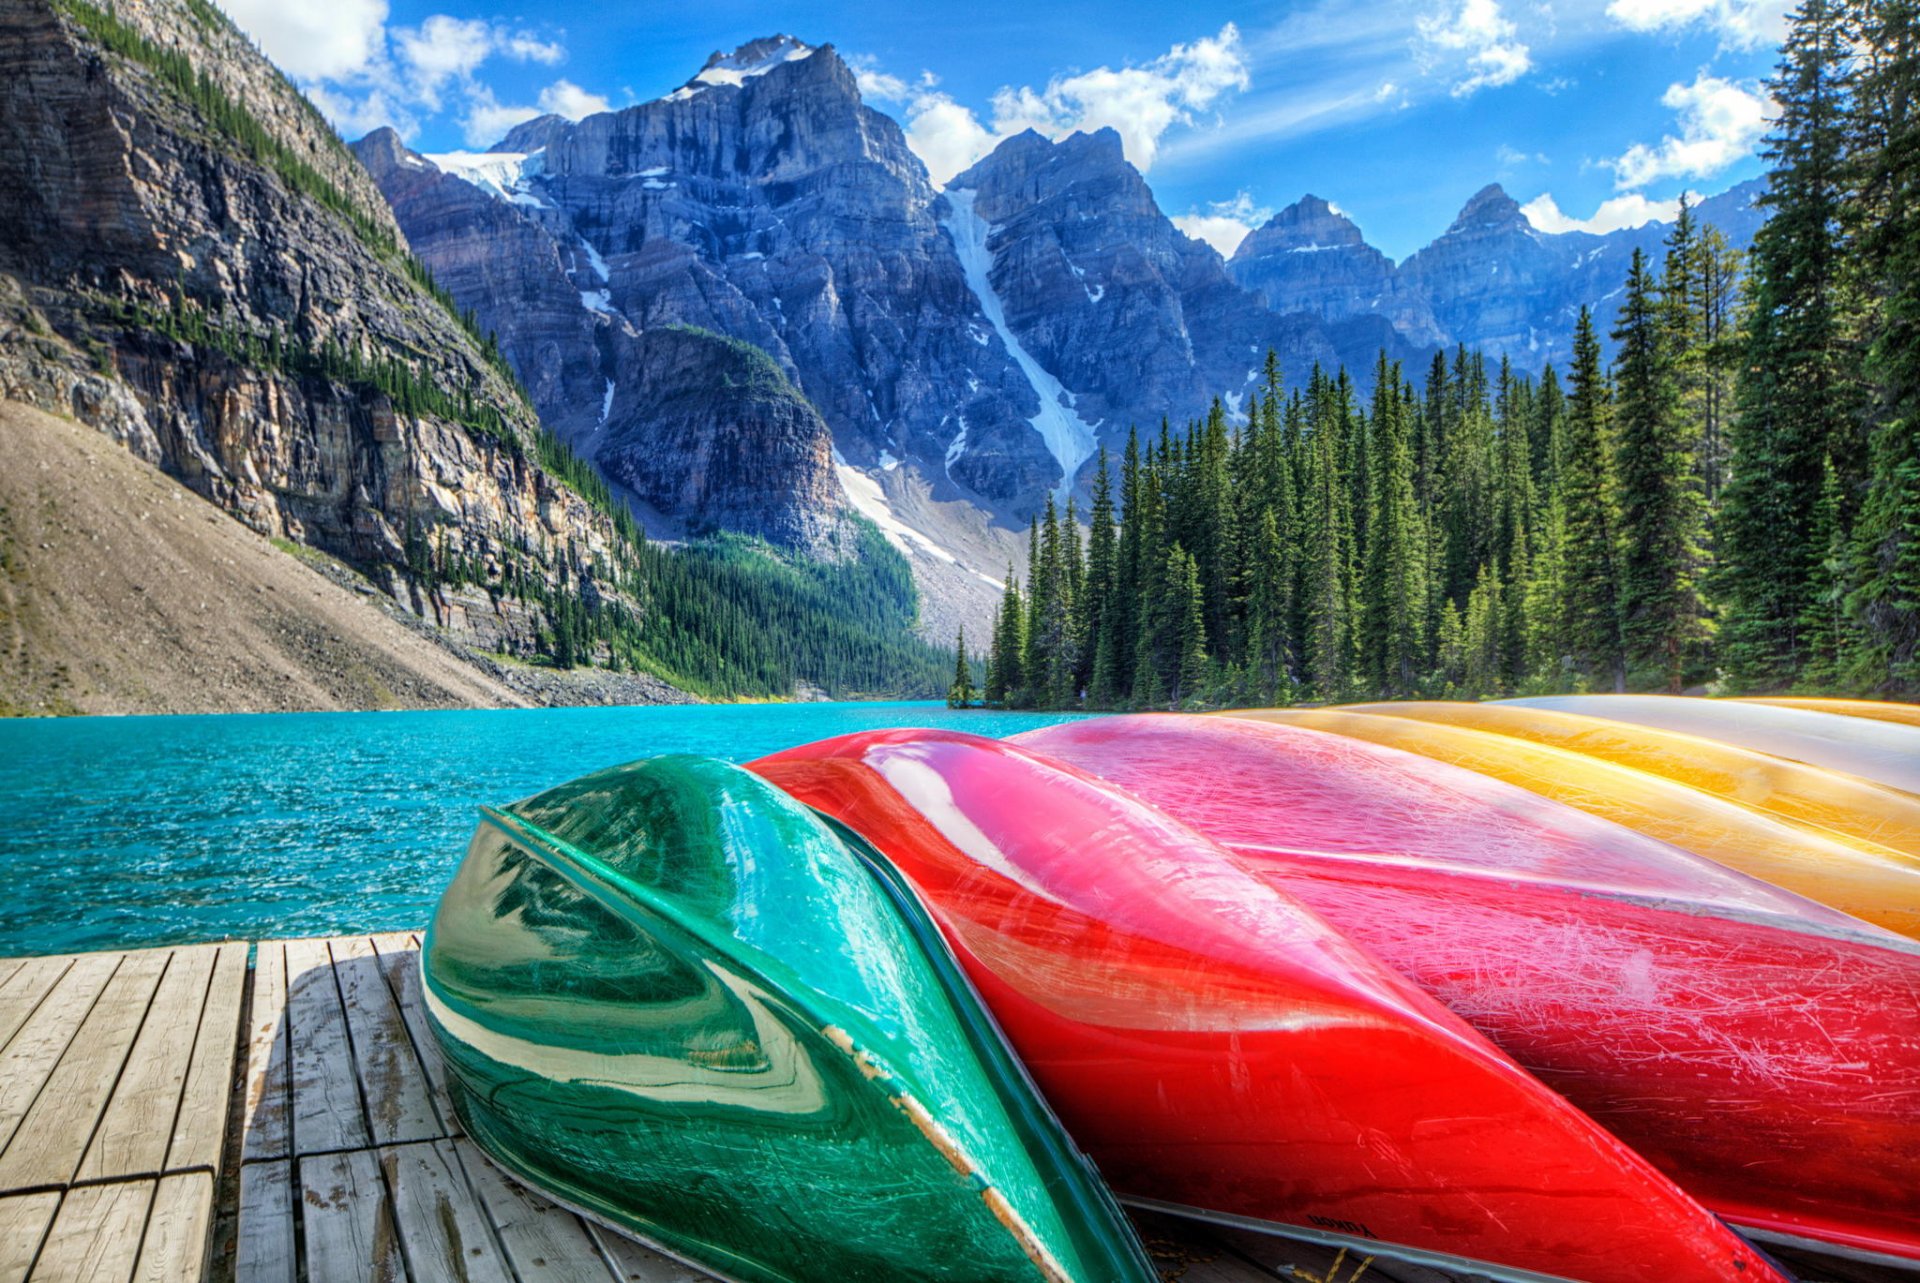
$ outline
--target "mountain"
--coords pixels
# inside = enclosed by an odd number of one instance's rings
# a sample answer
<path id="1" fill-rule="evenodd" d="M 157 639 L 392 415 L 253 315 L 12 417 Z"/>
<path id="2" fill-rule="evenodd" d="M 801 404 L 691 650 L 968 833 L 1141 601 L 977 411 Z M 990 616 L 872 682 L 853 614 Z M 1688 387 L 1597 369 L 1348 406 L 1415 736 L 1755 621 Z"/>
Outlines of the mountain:
<path id="1" fill-rule="evenodd" d="M 807 685 L 848 692 L 935 693 L 951 661 L 906 636 L 917 606 L 904 564 L 874 531 L 843 516 L 825 424 L 765 358 L 720 336 L 687 328 L 650 334 L 613 395 L 643 387 L 665 410 L 655 419 L 607 435 L 606 472 L 648 499 L 709 511 L 729 530 L 757 520 L 801 553 L 736 542 L 672 552 L 647 545 L 609 484 L 542 425 L 512 366 L 422 267 L 368 172 L 306 100 L 206 0 L 156 0 L 109 10 L 80 0 L 16 0 L 0 8 L 0 113 L 10 130 L 0 172 L 0 398 L 81 420 L 257 532 L 324 564 L 356 593 L 452 655 L 537 703 L 677 697 L 659 678 L 708 695 L 779 695 Z M 533 292 L 552 287 L 526 238 L 500 259 Z M 659 458 L 674 459 L 672 486 L 656 485 Z M 62 538 L 88 540 L 89 530 L 68 524 Z"/>
<path id="2" fill-rule="evenodd" d="M 1508 356 L 1524 371 L 1567 360 L 1574 324 L 1582 305 L 1595 308 L 1603 334 L 1612 327 L 1606 304 L 1620 292 L 1635 247 L 1657 257 L 1671 225 L 1657 222 L 1601 235 L 1583 232 L 1542 233 L 1499 184 L 1491 184 L 1472 196 L 1443 235 L 1398 265 L 1363 240 L 1358 227 L 1318 197 L 1306 196 L 1245 237 L 1228 264 L 1231 275 L 1277 311 L 1309 310 L 1331 321 L 1361 316 L 1383 316 L 1411 341 L 1481 349 L 1491 357 Z M 1736 248 L 1748 245 L 1765 215 L 1753 202 L 1765 190 L 1763 180 L 1752 180 L 1699 203 L 1695 212 L 1701 223 L 1716 226 Z"/>

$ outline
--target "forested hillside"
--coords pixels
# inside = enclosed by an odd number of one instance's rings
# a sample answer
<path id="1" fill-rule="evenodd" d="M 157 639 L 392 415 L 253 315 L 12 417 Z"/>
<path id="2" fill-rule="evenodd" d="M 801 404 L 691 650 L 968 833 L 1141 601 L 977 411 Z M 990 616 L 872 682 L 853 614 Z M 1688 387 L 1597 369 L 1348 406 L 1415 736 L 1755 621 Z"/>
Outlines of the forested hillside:
<path id="1" fill-rule="evenodd" d="M 1770 142 L 1769 218 L 1746 263 L 1683 209 L 1657 261 L 1636 251 L 1614 316 L 1580 315 L 1568 369 L 1528 380 L 1462 349 L 1416 373 L 1381 360 L 1365 405 L 1344 370 L 1287 390 L 1270 359 L 1264 392 L 1237 428 L 1218 404 L 1206 420 L 1129 443 L 1117 475 L 1103 457 L 1085 539 L 1074 507 L 1035 523 L 1025 581 L 1011 581 L 987 654 L 983 696 L 991 704 L 1144 707 L 1583 690 L 1828 690 L 1912 697 L 1920 692 L 1920 9 L 1908 3 L 1810 0 L 1796 14 L 1773 90 L 1782 110 Z M 1601 327 L 1617 345 L 1612 369 L 1601 367 Z M 971 694 L 965 665 L 955 675 L 955 697 Z"/>

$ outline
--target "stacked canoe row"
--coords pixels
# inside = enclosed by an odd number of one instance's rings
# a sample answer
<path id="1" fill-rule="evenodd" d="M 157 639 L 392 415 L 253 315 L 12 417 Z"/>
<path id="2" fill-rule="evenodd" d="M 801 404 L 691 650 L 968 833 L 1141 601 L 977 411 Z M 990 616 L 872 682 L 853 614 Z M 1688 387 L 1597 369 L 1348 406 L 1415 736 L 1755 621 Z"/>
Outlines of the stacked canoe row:
<path id="1" fill-rule="evenodd" d="M 1002 741 L 931 729 L 870 732 L 799 747 L 747 765 L 666 756 L 604 771 L 485 815 L 422 952 L 427 1005 L 469 1133 L 532 1185 L 720 1276 L 743 1280 L 1128 1281 L 1155 1277 L 1114 1198 L 1462 1277 L 1607 1283 L 1783 1283 L 1804 1252 L 1920 1275 L 1920 716 L 1909 706 L 1573 696 L 1482 705 L 1430 703 L 1074 720 Z"/>

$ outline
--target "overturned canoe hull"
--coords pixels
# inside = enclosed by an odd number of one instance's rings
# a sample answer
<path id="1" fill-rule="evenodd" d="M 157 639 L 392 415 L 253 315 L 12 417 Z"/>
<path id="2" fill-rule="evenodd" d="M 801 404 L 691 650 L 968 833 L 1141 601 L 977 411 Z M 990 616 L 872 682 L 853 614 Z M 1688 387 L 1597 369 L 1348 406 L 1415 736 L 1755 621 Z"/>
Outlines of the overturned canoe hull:
<path id="1" fill-rule="evenodd" d="M 434 918 L 423 953 L 426 1004 L 462 1121 L 487 1152 L 537 1187 L 723 1277 L 758 1282 L 922 1278 L 964 1283 L 1146 1283 L 1153 1271 L 1109 1197 L 1039 1099 L 909 890 L 816 816 L 740 769 L 702 759 L 664 758 L 594 775 L 487 816 Z"/>
<path id="2" fill-rule="evenodd" d="M 1285 710 L 1266 714 L 1287 724 L 1343 735 L 1448 763 L 1516 786 L 1670 844 L 1909 938 L 1920 938 L 1920 860 L 1890 848 L 1789 822 L 1664 776 L 1558 746 L 1480 728 L 1477 723 L 1557 717 L 1593 724 L 1593 719 L 1488 705 L 1426 705 L 1424 709 L 1460 709 L 1459 721 L 1443 720 L 1439 712 L 1401 717 L 1390 704 L 1349 709 Z M 1612 738 L 1666 734 L 1615 723 L 1600 723 Z"/>
<path id="3" fill-rule="evenodd" d="M 1778 1279 L 1767 1263 L 1644 1161 L 1294 899 L 1248 875 L 1227 852 L 1124 792 L 1007 743 L 934 731 L 854 735 L 764 758 L 751 768 L 867 837 L 915 887 L 1067 1128 L 1123 1195 L 1363 1244 L 1412 1248 L 1417 1258 L 1503 1279 L 1574 1278 L 1603 1283 Z"/>
<path id="4" fill-rule="evenodd" d="M 1305 728 L 1232 718 L 1107 718 L 1028 733 L 1018 741 L 1117 783 L 1229 846 L 1247 869 L 1306 904 L 1437 998 L 1719 1213 L 1741 1225 L 1841 1246 L 1920 1260 L 1920 959 L 1911 943 L 1505 784 L 1398 751 Z"/>
<path id="5" fill-rule="evenodd" d="M 1735 702 L 1767 704 L 1890 722 L 1920 727 L 1920 704 L 1854 699 L 1805 697 L 1745 697 Z"/>
<path id="6" fill-rule="evenodd" d="M 1690 734 L 1853 775 L 1892 788 L 1920 794 L 1920 727 L 1884 720 L 1866 719 L 1798 707 L 1706 698 L 1648 695 L 1578 695 L 1532 697 L 1499 702 L 1513 706 L 1570 712 Z"/>

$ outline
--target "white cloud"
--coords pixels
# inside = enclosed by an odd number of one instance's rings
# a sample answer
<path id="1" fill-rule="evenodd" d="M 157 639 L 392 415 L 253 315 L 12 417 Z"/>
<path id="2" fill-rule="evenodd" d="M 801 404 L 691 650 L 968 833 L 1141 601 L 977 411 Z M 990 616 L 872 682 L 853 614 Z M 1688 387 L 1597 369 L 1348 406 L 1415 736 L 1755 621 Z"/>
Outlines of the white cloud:
<path id="1" fill-rule="evenodd" d="M 1609 0 L 1605 13 L 1628 30 L 1647 32 L 1706 24 L 1718 34 L 1724 47 L 1750 49 L 1777 44 L 1785 35 L 1787 14 L 1792 7 L 1792 0 Z"/>
<path id="2" fill-rule="evenodd" d="M 354 137 L 386 123 L 411 137 L 425 116 L 455 111 L 470 144 L 490 144 L 514 124 L 546 110 L 573 117 L 609 109 L 607 99 L 562 79 L 542 90 L 538 107 L 499 104 L 491 87 L 477 78 L 484 65 L 495 58 L 551 66 L 565 60 L 564 45 L 502 22 L 433 13 L 414 27 L 388 27 L 389 0 L 221 0 L 230 15 L 301 88 L 344 136 Z"/>
<path id="3" fill-rule="evenodd" d="M 570 120 L 578 120 L 586 116 L 609 111 L 612 107 L 607 97 L 592 93 L 565 79 L 561 79 L 542 89 L 538 97 L 539 107 L 543 112 L 562 116 Z"/>
<path id="4" fill-rule="evenodd" d="M 1504 143 L 1496 148 L 1495 157 L 1498 165 L 1503 171 L 1530 164 L 1545 166 L 1550 164 L 1549 158 L 1543 153 L 1527 153 Z"/>
<path id="5" fill-rule="evenodd" d="M 1498 0 L 1461 0 L 1459 6 L 1420 18 L 1416 24 L 1424 61 L 1430 66 L 1446 66 L 1459 76 L 1450 90 L 1455 97 L 1469 96 L 1481 89 L 1508 85 L 1532 69 L 1529 47 L 1518 40 L 1516 26 L 1501 11 Z"/>
<path id="6" fill-rule="evenodd" d="M 1250 193 L 1242 191 L 1230 200 L 1211 203 L 1207 214 L 1190 210 L 1186 215 L 1174 215 L 1170 220 L 1189 236 L 1209 244 L 1224 257 L 1230 257 L 1248 233 L 1271 218 L 1273 212 L 1270 208 L 1256 207 Z"/>
<path id="7" fill-rule="evenodd" d="M 1671 84 L 1660 100 L 1676 113 L 1679 135 L 1666 135 L 1658 145 L 1637 143 L 1608 165 L 1615 170 L 1617 187 L 1628 191 L 1667 177 L 1696 178 L 1714 175 L 1752 154 L 1766 134 L 1771 103 L 1758 87 L 1701 73 L 1692 84 Z"/>
<path id="8" fill-rule="evenodd" d="M 1580 231 L 1601 234 L 1625 228 L 1637 227 L 1652 221 L 1669 222 L 1677 216 L 1678 199 L 1652 200 L 1636 192 L 1604 200 L 1591 217 L 1584 219 L 1574 218 L 1562 212 L 1551 194 L 1543 194 L 1522 206 L 1522 212 L 1536 229 L 1550 233 Z"/>
<path id="9" fill-rule="evenodd" d="M 386 0 L 221 0 L 224 8 L 237 24 L 257 41 L 268 57 L 298 81 L 331 79 L 363 71 L 385 47 Z"/>
<path id="10" fill-rule="evenodd" d="M 1177 45 L 1149 63 L 1117 69 L 1103 66 L 1087 72 L 1053 78 L 1043 87 L 1004 87 L 992 97 L 990 124 L 982 123 L 974 111 L 936 88 L 932 77 L 924 75 L 916 86 L 867 66 L 858 73 L 862 90 L 881 100 L 906 103 L 908 143 L 927 165 L 936 183 L 942 184 L 1008 137 L 1030 128 L 1056 139 L 1072 133 L 1111 127 L 1120 135 L 1127 158 L 1144 172 L 1152 166 L 1164 135 L 1177 124 L 1188 124 L 1228 94 L 1246 89 L 1250 82 L 1237 28 L 1230 22 L 1216 35 Z"/>

